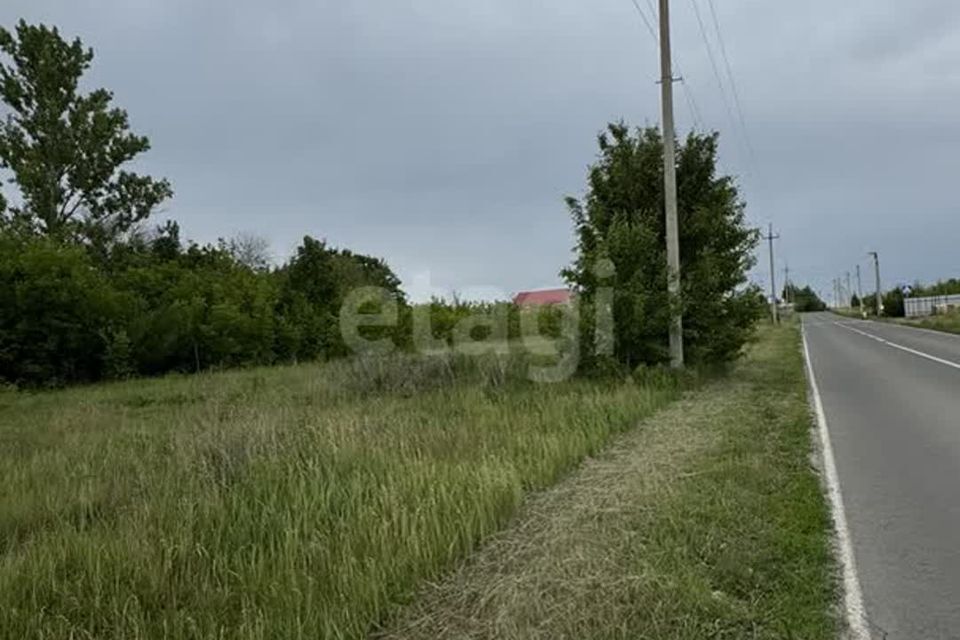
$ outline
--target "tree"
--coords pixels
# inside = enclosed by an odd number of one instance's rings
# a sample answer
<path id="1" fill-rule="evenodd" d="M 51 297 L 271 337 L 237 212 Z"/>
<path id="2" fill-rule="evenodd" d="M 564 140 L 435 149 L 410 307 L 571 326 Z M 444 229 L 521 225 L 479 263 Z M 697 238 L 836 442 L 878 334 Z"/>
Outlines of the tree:
<path id="1" fill-rule="evenodd" d="M 789 299 L 794 303 L 794 309 L 799 313 L 826 311 L 827 306 L 814 291 L 810 286 L 806 286 L 801 289 L 795 285 L 789 284 L 785 290 L 785 299 L 789 293 Z"/>
<path id="2" fill-rule="evenodd" d="M 103 375 L 105 345 L 123 323 L 122 312 L 125 306 L 121 298 L 106 279 L 94 266 L 90 257 L 82 248 L 64 245 L 45 238 L 16 239 L 9 236 L 0 236 L 0 381 L 31 385 L 54 385 L 68 382 L 97 380 Z"/>
<path id="3" fill-rule="evenodd" d="M 381 287 L 403 304 L 404 298 L 398 278 L 382 259 L 328 247 L 325 242 L 306 235 L 292 260 L 275 274 L 280 281 L 280 290 L 278 306 L 278 351 L 283 357 L 307 359 L 347 355 L 347 348 L 342 339 L 338 322 L 342 305 L 350 291 L 360 287 Z"/>
<path id="4" fill-rule="evenodd" d="M 668 296 L 662 168 L 663 146 L 658 130 L 648 127 L 632 135 L 626 124 L 612 124 L 599 136 L 600 160 L 590 169 L 586 200 L 567 199 L 577 233 L 577 260 L 563 274 L 578 291 L 583 322 L 585 365 L 597 364 L 595 341 L 591 321 L 600 288 L 613 288 L 614 358 L 622 365 L 630 367 L 668 363 L 668 326 L 671 312 L 679 303 Z M 677 165 L 682 281 L 681 309 L 684 313 L 684 338 L 688 360 L 694 363 L 724 362 L 738 355 L 763 311 L 756 292 L 745 284 L 760 233 L 745 224 L 744 207 L 732 178 L 716 174 L 718 136 L 691 134 L 679 148 Z M 598 266 L 609 260 L 614 267 L 609 279 Z"/>
<path id="5" fill-rule="evenodd" d="M 173 193 L 168 183 L 125 170 L 121 167 L 151 147 L 147 138 L 130 133 L 127 112 L 111 106 L 112 94 L 103 88 L 84 95 L 78 89 L 80 79 L 93 60 L 93 50 L 85 49 L 79 39 L 67 43 L 55 28 L 29 25 L 21 19 L 14 33 L 0 27 L 0 51 L 9 61 L 0 60 L 0 98 L 11 111 L 0 125 L 0 168 L 11 171 L 24 203 L 0 215 L 26 230 L 57 238 L 78 238 L 97 243 L 107 243 L 143 219 Z"/>
<path id="6" fill-rule="evenodd" d="M 900 285 L 883 294 L 883 315 L 889 317 L 905 317 L 905 307 L 903 290 Z"/>
<path id="7" fill-rule="evenodd" d="M 262 272 L 269 270 L 271 261 L 269 242 L 264 238 L 250 233 L 241 233 L 226 241 L 221 240 L 221 246 L 232 255 L 237 262 L 253 270 Z"/>
<path id="8" fill-rule="evenodd" d="M 917 297 L 942 296 L 960 294 L 960 279 L 955 278 L 951 278 L 947 280 L 941 280 L 934 284 L 925 286 L 918 282 L 914 283 L 912 287 L 912 296 Z"/>

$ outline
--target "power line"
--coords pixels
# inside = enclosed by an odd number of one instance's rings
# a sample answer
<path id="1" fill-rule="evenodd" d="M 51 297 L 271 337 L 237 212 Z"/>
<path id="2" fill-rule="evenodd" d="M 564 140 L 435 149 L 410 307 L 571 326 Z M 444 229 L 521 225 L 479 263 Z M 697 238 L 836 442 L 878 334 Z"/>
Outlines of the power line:
<path id="1" fill-rule="evenodd" d="M 652 0 L 646 0 L 646 5 L 649 10 L 651 15 L 658 19 L 659 16 L 659 12 L 654 6 Z"/>
<path id="2" fill-rule="evenodd" d="M 737 126 L 737 121 L 733 114 L 721 74 L 711 45 L 697 0 L 691 0 L 701 35 L 709 58 L 713 73 L 717 81 L 723 103 L 731 124 L 736 132 Z"/>
<path id="3" fill-rule="evenodd" d="M 681 72 L 680 82 L 683 89 L 687 104 L 693 121 L 694 129 L 702 131 L 705 130 L 703 119 L 698 104 L 690 87 Z"/>
<path id="4" fill-rule="evenodd" d="M 657 45 L 659 45 L 659 38 L 652 24 L 639 4 L 637 0 L 631 0 L 632 3 L 642 20 L 652 38 Z M 654 11 L 653 13 L 654 17 L 656 14 Z M 649 5 L 649 0 L 648 1 L 648 7 Z"/>
<path id="5" fill-rule="evenodd" d="M 680 77 L 680 81 L 683 87 L 685 98 L 691 117 L 694 129 L 705 129 L 701 112 L 692 90 L 686 80 L 679 63 L 674 62 L 674 65 Z M 637 0 L 630 0 L 633 5 L 654 42 L 655 46 L 659 46 L 659 36 L 654 28 L 651 20 L 640 6 Z M 647 7 L 654 18 L 659 14 L 653 6 L 651 0 L 646 0 Z"/>
<path id="6" fill-rule="evenodd" d="M 739 118 L 742 131 L 748 149 L 753 159 L 754 153 L 746 123 L 737 86 L 727 52 L 718 17 L 713 0 L 708 0 L 708 2 L 722 57 L 730 84 L 736 110 Z"/>

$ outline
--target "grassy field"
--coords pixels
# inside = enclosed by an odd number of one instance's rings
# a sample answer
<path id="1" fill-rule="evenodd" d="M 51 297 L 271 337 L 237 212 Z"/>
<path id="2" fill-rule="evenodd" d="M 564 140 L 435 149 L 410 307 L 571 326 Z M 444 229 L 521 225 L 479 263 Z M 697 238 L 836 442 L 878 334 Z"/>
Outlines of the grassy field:
<path id="1" fill-rule="evenodd" d="M 653 375 L 641 384 L 575 381 L 550 386 L 511 382 L 511 366 L 502 362 L 403 358 L 158 379 L 35 394 L 0 392 L 0 638 L 362 638 L 398 600 L 406 598 L 424 579 L 435 578 L 509 521 L 527 492 L 548 487 L 611 439 L 680 395 L 677 382 Z"/>
<path id="2" fill-rule="evenodd" d="M 443 581 L 424 587 L 416 601 L 398 610 L 379 635 L 382 640 L 418 639 L 505 640 L 570 638 L 580 640 L 745 638 L 834 639 L 840 627 L 835 611 L 838 583 L 831 551 L 830 518 L 812 462 L 811 420 L 796 326 L 764 330 L 760 341 L 730 376 L 694 392 L 618 439 L 604 454 L 587 462 L 576 474 L 527 502 L 511 525 Z"/>

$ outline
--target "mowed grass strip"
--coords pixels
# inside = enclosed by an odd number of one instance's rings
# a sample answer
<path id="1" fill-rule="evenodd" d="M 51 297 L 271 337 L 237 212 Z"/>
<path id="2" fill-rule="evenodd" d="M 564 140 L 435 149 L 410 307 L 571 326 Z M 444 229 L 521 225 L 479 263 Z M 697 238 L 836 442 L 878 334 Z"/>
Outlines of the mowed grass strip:
<path id="1" fill-rule="evenodd" d="M 949 333 L 960 334 L 960 311 L 953 310 L 949 312 L 928 316 L 916 318 L 899 318 L 894 321 L 907 326 L 912 326 Z"/>
<path id="2" fill-rule="evenodd" d="M 831 548 L 831 522 L 815 469 L 811 466 L 812 432 L 797 328 L 764 328 L 761 338 L 732 374 L 653 416 L 571 477 L 528 501 L 513 524 L 441 582 L 424 588 L 416 602 L 395 612 L 394 620 L 376 635 L 377 639 L 573 639 L 836 638 L 839 626 L 834 610 L 838 586 Z"/>
<path id="3" fill-rule="evenodd" d="M 883 317 L 878 321 L 910 327 L 916 327 L 946 333 L 960 334 L 960 311 L 952 310 L 947 312 L 926 316 L 906 318 L 902 317 L 898 318 Z M 863 319 L 857 310 L 840 310 L 834 309 L 833 313 L 846 317 Z M 868 316 L 867 319 L 877 321 L 876 316 Z"/>
<path id="4" fill-rule="evenodd" d="M 38 394 L 0 393 L 0 638 L 231 638 L 357 638 L 366 635 L 397 600 L 408 596 L 422 580 L 435 578 L 509 521 L 526 492 L 547 488 L 618 434 L 680 396 L 677 383 L 654 377 L 643 384 L 577 381 L 547 386 L 509 382 L 507 364 L 471 365 L 440 359 L 399 359 L 394 360 L 280 368 L 125 383 Z"/>

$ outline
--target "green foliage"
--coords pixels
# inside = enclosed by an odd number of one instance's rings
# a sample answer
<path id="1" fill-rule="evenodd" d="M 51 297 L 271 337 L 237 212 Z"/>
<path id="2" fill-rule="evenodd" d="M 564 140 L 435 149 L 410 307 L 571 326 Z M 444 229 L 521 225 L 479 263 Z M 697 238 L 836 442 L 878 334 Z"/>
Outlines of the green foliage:
<path id="1" fill-rule="evenodd" d="M 898 286 L 886 292 L 882 292 L 883 317 L 903 317 L 905 313 L 904 296 L 901 287 Z M 868 315 L 876 315 L 876 293 L 863 296 L 864 308 Z"/>
<path id="2" fill-rule="evenodd" d="M 429 320 L 431 332 L 429 337 L 447 346 L 454 346 L 462 333 L 459 329 L 473 320 L 484 319 L 490 321 L 485 325 L 476 326 L 469 333 L 470 338 L 477 341 L 496 340 L 490 327 L 505 318 L 507 340 L 517 340 L 523 337 L 541 336 L 545 338 L 556 339 L 561 337 L 563 325 L 562 309 L 554 305 L 537 306 L 524 308 L 509 302 L 477 302 L 465 301 L 456 297 L 451 301 L 435 298 L 428 303 L 416 305 L 410 309 L 410 313 L 418 313 Z M 404 326 L 401 331 L 404 345 L 412 332 L 412 327 Z M 405 324 L 410 325 L 409 317 Z"/>
<path id="3" fill-rule="evenodd" d="M 916 282 L 912 288 L 912 297 L 919 297 L 942 296 L 960 294 L 960 279 L 956 278 L 945 279 L 931 285 L 922 285 Z"/>
<path id="4" fill-rule="evenodd" d="M 399 280 L 383 260 L 343 250 L 329 248 L 325 242 L 306 236 L 291 261 L 276 273 L 279 284 L 277 311 L 282 332 L 278 339 L 278 352 L 300 358 L 335 357 L 346 355 L 349 351 L 340 334 L 339 319 L 341 309 L 349 292 L 361 287 L 378 287 L 392 295 L 400 302 L 404 301 Z M 398 331 L 391 338 L 399 339 Z"/>
<path id="5" fill-rule="evenodd" d="M 905 312 L 904 297 L 902 288 L 898 286 L 883 294 L 883 315 L 887 317 L 905 317 Z"/>
<path id="6" fill-rule="evenodd" d="M 79 91 L 79 82 L 93 60 L 93 51 L 84 48 L 79 39 L 67 43 L 55 28 L 29 25 L 21 20 L 13 33 L 0 27 L 0 50 L 9 62 L 0 61 L 0 98 L 11 111 L 0 125 L 0 168 L 11 170 L 24 204 L 10 209 L 5 219 L 24 230 L 57 237 L 78 236 L 92 243 L 109 243 L 137 222 L 146 218 L 158 204 L 172 195 L 170 184 L 121 169 L 124 165 L 150 148 L 147 138 L 130 133 L 127 112 L 111 106 L 112 94 L 102 88 L 85 95 Z"/>
<path id="7" fill-rule="evenodd" d="M 800 313 L 825 311 L 827 307 L 826 303 L 821 300 L 817 294 L 810 286 L 806 286 L 801 289 L 795 285 L 791 284 L 786 287 L 784 291 L 784 299 L 791 301 L 794 305 L 794 310 Z"/>
<path id="8" fill-rule="evenodd" d="M 905 313 L 904 295 L 901 287 L 898 286 L 886 292 L 882 292 L 882 302 L 883 306 L 882 315 L 885 317 L 903 317 Z M 876 294 L 874 293 L 864 294 L 863 301 L 863 306 L 864 310 L 867 315 L 877 315 Z"/>
<path id="9" fill-rule="evenodd" d="M 925 285 L 916 281 L 910 288 L 910 297 L 931 297 L 956 295 L 960 294 L 960 279 L 952 278 L 943 280 L 930 285 Z M 903 288 L 901 284 L 883 294 L 884 316 L 891 317 L 905 317 L 905 308 Z M 864 299 L 866 305 L 875 315 L 875 296 L 869 296 Z"/>
<path id="10" fill-rule="evenodd" d="M 0 380 L 30 384 L 58 384 L 74 380 L 98 379 L 103 373 L 104 331 L 111 331 L 122 307 L 119 296 L 82 248 L 63 246 L 44 238 L 20 239 L 0 236 Z"/>
<path id="11" fill-rule="evenodd" d="M 150 239 L 140 235 L 114 244 L 106 251 L 49 238 L 0 232 L 0 381 L 29 385 L 50 385 L 181 371 L 266 364 L 338 356 L 346 353 L 338 327 L 339 306 L 351 288 L 366 285 L 382 286 L 400 296 L 398 279 L 381 260 L 329 248 L 308 237 L 291 263 L 275 271 L 242 263 L 230 244 L 182 246 L 177 225 L 169 222 Z"/>
<path id="12" fill-rule="evenodd" d="M 272 269 L 265 241 L 244 236 L 204 246 L 182 243 L 178 224 L 170 221 L 148 236 L 138 226 L 172 191 L 168 182 L 132 174 L 122 168 L 150 147 L 148 139 L 131 133 L 126 112 L 111 106 L 112 95 L 102 88 L 85 95 L 78 87 L 94 56 L 79 40 L 65 41 L 56 29 L 19 22 L 13 32 L 0 28 L 0 97 L 9 113 L 0 126 L 0 169 L 9 170 L 19 191 L 13 208 L 0 195 L 0 383 L 41 385 L 339 357 L 350 353 L 340 315 L 358 289 L 374 288 L 386 294 L 355 309 L 359 316 L 398 307 L 397 326 L 362 326 L 356 332 L 362 339 L 391 341 L 405 350 L 421 345 L 414 334 L 423 311 L 432 326 L 431 345 L 486 341 L 493 344 L 531 335 L 559 338 L 566 317 L 560 308 L 520 309 L 509 303 L 481 304 L 434 302 L 415 309 L 407 305 L 398 279 L 383 260 L 327 246 L 326 242 L 306 236 L 289 263 Z M 666 329 L 673 301 L 666 294 L 659 136 L 651 129 L 632 137 L 624 125 L 612 125 L 601 139 L 601 160 L 590 173 L 590 193 L 585 204 L 569 201 L 578 227 L 580 255 L 567 277 L 581 292 L 585 362 L 595 370 L 656 364 L 666 361 Z M 756 292 L 743 287 L 757 233 L 744 227 L 743 207 L 731 178 L 716 176 L 717 137 L 691 135 L 680 149 L 678 159 L 685 335 L 689 360 L 699 363 L 724 362 L 737 354 L 762 306 Z M 592 324 L 604 301 L 597 294 L 608 283 L 614 289 L 615 361 L 602 362 Z M 606 259 L 617 269 L 610 282 L 599 282 L 591 269 Z"/>
<path id="13" fill-rule="evenodd" d="M 671 300 L 667 293 L 662 166 L 663 144 L 658 130 L 650 128 L 632 134 L 625 124 L 611 124 L 599 138 L 600 157 L 589 173 L 587 198 L 582 202 L 569 197 L 568 202 L 577 233 L 577 259 L 564 275 L 579 292 L 584 327 L 586 366 L 598 366 L 601 360 L 593 320 L 598 307 L 598 295 L 605 288 L 613 288 L 614 358 L 627 368 L 668 362 L 667 337 L 671 309 L 679 304 L 684 314 L 684 335 L 687 358 L 694 363 L 718 363 L 737 357 L 763 310 L 755 291 L 745 285 L 759 233 L 745 225 L 744 207 L 732 178 L 716 176 L 717 136 L 692 134 L 679 146 L 677 167 L 682 284 L 682 301 Z M 601 271 L 608 260 L 614 271 L 609 277 Z"/>
<path id="14" fill-rule="evenodd" d="M 107 379 L 116 380 L 130 378 L 134 372 L 134 366 L 132 348 L 132 343 L 125 329 L 121 329 L 106 337 L 103 361 L 104 365 L 104 375 Z"/>
<path id="15" fill-rule="evenodd" d="M 270 278 L 236 262 L 228 253 L 218 248 L 192 245 L 175 259 L 133 266 L 116 275 L 117 286 L 131 299 L 130 332 L 135 344 L 134 349 L 141 373 L 158 373 L 169 370 L 198 370 L 204 368 L 268 363 L 273 360 L 275 286 Z"/>

